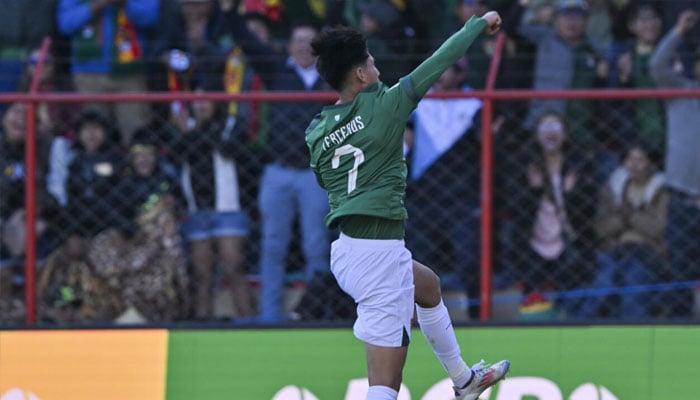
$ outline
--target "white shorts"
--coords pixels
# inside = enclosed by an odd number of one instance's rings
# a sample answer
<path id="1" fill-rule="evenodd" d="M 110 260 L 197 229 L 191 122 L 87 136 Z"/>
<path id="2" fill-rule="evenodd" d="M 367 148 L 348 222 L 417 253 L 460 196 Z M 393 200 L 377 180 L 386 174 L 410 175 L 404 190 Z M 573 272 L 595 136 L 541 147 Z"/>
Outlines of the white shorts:
<path id="1" fill-rule="evenodd" d="M 355 239 L 341 233 L 339 238 L 333 242 L 331 250 L 331 269 L 340 287 L 354 299 L 357 304 L 357 319 L 354 325 L 354 334 L 358 339 L 373 345 L 387 347 L 399 347 L 408 345 L 410 340 L 411 322 L 414 311 L 414 290 L 412 257 L 403 240 L 383 240 Z"/>

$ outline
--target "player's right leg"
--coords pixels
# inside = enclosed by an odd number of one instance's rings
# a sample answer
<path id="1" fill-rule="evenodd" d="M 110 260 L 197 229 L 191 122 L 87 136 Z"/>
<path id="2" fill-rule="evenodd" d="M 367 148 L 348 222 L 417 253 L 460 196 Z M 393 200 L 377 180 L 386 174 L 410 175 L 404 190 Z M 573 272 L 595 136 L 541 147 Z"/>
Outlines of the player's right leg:
<path id="1" fill-rule="evenodd" d="M 353 330 L 356 337 L 365 343 L 370 388 L 366 400 L 393 400 L 397 398 L 410 337 L 411 320 L 413 316 L 414 304 L 414 292 L 411 253 L 405 249 L 403 240 L 379 240 L 357 239 L 341 234 L 339 239 L 333 243 L 331 251 L 331 269 L 340 287 L 357 302 L 357 318 Z"/>
<path id="2" fill-rule="evenodd" d="M 365 343 L 365 347 L 368 372 L 369 389 L 366 400 L 396 400 L 402 379 L 402 373 L 406 359 L 408 346 L 396 347 L 383 347 Z"/>

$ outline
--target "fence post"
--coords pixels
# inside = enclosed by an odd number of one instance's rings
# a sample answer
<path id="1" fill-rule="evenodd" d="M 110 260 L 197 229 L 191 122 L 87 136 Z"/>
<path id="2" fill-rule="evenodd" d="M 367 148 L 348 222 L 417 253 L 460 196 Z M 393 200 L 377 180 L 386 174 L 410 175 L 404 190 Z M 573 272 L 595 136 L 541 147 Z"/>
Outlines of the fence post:
<path id="1" fill-rule="evenodd" d="M 26 124 L 25 151 L 25 208 L 26 238 L 25 261 L 25 293 L 26 315 L 25 320 L 29 325 L 36 322 L 36 226 L 36 165 L 37 161 L 36 152 L 36 101 L 32 101 L 27 105 Z M 51 42 L 50 38 L 46 37 L 43 41 L 37 66 L 32 77 L 30 89 L 30 94 L 36 94 L 43 70 L 46 58 Z"/>
<path id="2" fill-rule="evenodd" d="M 483 99 L 482 117 L 481 182 L 481 226 L 480 249 L 480 319 L 485 321 L 491 319 L 492 280 L 493 260 L 493 134 L 492 130 L 493 110 L 493 98 L 488 96 L 494 92 L 495 82 L 502 52 L 505 35 L 501 32 L 497 36 L 486 85 L 485 90 L 486 95 Z"/>

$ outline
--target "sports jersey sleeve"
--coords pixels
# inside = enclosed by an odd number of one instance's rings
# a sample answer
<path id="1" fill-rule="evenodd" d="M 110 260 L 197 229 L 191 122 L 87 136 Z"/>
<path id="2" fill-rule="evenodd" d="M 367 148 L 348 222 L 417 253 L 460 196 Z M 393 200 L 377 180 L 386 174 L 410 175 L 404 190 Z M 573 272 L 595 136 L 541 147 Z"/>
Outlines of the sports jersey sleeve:
<path id="1" fill-rule="evenodd" d="M 307 146 L 311 155 L 310 160 L 310 167 L 314 173 L 317 182 L 321 188 L 326 189 L 326 187 L 323 181 L 322 176 L 317 164 L 317 160 L 316 153 L 318 150 L 314 147 L 317 143 L 313 140 L 310 140 L 311 134 L 318 126 L 321 120 L 321 117 L 319 113 L 312 121 L 307 129 L 305 134 Z"/>
<path id="2" fill-rule="evenodd" d="M 483 31 L 487 24 L 483 18 L 472 17 L 463 27 L 449 38 L 427 59 L 408 75 L 400 79 L 399 83 L 382 91 L 377 103 L 388 115 L 392 115 L 403 121 L 415 107 L 421 99 L 447 68 L 454 64 L 460 57 L 464 55 L 471 44 L 479 34 Z"/>
<path id="3" fill-rule="evenodd" d="M 435 52 L 408 75 L 399 81 L 410 98 L 417 102 L 422 98 L 447 68 L 454 64 L 460 57 L 464 55 L 474 40 L 483 32 L 487 25 L 487 23 L 484 19 L 476 17 L 471 17 L 462 28 L 447 39 Z"/>

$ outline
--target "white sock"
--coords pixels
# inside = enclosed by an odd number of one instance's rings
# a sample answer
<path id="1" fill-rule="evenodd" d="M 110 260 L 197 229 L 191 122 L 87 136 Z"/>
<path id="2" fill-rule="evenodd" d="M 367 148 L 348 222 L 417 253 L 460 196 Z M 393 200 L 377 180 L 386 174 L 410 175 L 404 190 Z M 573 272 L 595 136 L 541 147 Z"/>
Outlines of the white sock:
<path id="1" fill-rule="evenodd" d="M 398 396 L 398 392 L 390 387 L 384 386 L 380 386 L 376 385 L 374 386 L 370 386 L 366 396 L 366 400 L 396 400 Z"/>
<path id="2" fill-rule="evenodd" d="M 432 308 L 423 308 L 417 305 L 417 318 L 422 332 L 431 347 L 455 385 L 459 387 L 463 387 L 471 377 L 472 373 L 470 369 L 461 356 L 461 351 L 454 332 L 448 311 L 442 300 L 439 304 Z"/>

